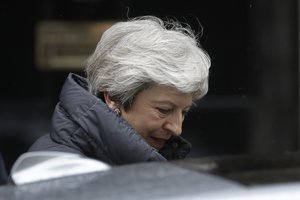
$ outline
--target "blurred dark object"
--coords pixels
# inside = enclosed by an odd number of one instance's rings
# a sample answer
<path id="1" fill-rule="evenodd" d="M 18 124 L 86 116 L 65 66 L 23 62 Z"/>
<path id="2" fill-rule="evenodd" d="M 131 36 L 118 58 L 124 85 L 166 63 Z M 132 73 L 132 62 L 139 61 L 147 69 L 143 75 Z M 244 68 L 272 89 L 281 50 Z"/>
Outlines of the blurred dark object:
<path id="1" fill-rule="evenodd" d="M 1 198 L 13 200 L 36 200 L 50 199 L 63 200 L 84 200 L 89 199 L 93 200 L 97 199 L 118 200 L 132 200 L 149 199 L 154 200 L 169 199 L 184 200 L 188 199 L 223 200 L 247 200 L 251 199 L 286 200 L 300 200 L 300 182 L 285 182 L 287 183 L 266 184 L 246 185 L 239 182 L 216 174 L 198 170 L 199 171 L 192 170 L 175 164 L 163 162 L 149 162 L 113 167 L 107 171 L 82 175 L 71 176 L 28 184 L 20 185 L 12 185 L 0 186 L 0 190 Z M 242 170 L 245 164 L 253 164 L 263 162 L 264 158 L 270 161 L 267 156 L 263 156 L 258 160 L 248 162 L 245 160 L 238 158 L 229 159 L 230 163 L 236 168 L 236 172 Z M 210 163 L 221 163 L 225 161 L 221 159 L 223 161 L 211 162 L 193 163 L 202 167 Z M 230 166 L 228 163 L 222 167 Z M 241 169 L 237 166 L 242 164 Z M 276 175 L 280 177 L 281 173 Z"/>
<path id="2" fill-rule="evenodd" d="M 288 153 L 274 154 L 263 154 L 222 156 L 215 156 L 203 158 L 193 158 L 182 161 L 174 161 L 173 163 L 184 167 L 198 171 L 210 173 L 230 179 L 246 185 L 257 185 L 266 184 L 281 183 L 300 182 L 300 152 L 286 152 Z"/>
<path id="3" fill-rule="evenodd" d="M 0 152 L 0 185 L 3 185 L 7 183 L 7 178 L 8 178 L 5 166 L 4 161 L 2 157 L 2 155 Z"/>
<path id="4" fill-rule="evenodd" d="M 226 190 L 232 190 L 239 191 L 243 189 L 242 185 L 211 175 L 181 168 L 166 162 L 150 162 L 146 163 L 142 163 L 129 165 L 125 165 L 114 167 L 107 171 L 82 175 L 72 176 L 28 184 L 11 186 L 6 186 L 0 187 L 1 198 L 13 200 L 41 200 L 45 199 L 70 200 L 94 200 L 98 199 L 117 200 L 134 200 L 149 199 L 153 200 L 158 199 L 175 199 L 180 200 L 193 199 L 195 198 L 188 198 L 197 195 L 204 198 L 210 191 L 215 193 Z"/>
<path id="5" fill-rule="evenodd" d="M 2 155 L 7 172 L 10 173 L 10 169 L 14 162 L 18 157 L 21 154 L 27 151 L 30 146 L 39 136 L 47 133 L 50 129 L 51 113 L 52 108 L 49 104 L 49 101 L 46 99 L 23 99 L 23 101 L 14 100 L 6 101 L 4 100 L 0 101 L 0 131 L 0 151 Z"/>

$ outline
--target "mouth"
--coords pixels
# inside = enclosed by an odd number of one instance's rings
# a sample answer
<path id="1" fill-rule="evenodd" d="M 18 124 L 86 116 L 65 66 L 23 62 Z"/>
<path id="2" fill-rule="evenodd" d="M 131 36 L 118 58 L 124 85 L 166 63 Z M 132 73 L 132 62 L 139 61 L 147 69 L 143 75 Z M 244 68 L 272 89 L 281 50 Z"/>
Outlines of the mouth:
<path id="1" fill-rule="evenodd" d="M 151 146 L 152 146 L 157 149 L 159 150 L 160 149 L 166 144 L 164 143 L 168 140 L 164 139 L 155 137 L 150 137 L 151 141 L 150 142 Z"/>

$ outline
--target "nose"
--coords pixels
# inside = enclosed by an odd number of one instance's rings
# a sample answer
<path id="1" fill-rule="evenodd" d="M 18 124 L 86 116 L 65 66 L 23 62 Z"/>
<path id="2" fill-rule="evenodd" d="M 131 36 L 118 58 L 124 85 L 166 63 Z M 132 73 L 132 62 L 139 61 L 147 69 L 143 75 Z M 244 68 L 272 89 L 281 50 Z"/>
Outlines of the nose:
<path id="1" fill-rule="evenodd" d="M 164 125 L 164 129 L 171 133 L 175 136 L 180 136 L 182 132 L 182 127 L 183 119 L 184 119 L 181 113 L 179 114 L 178 114 L 170 116 L 169 117 L 166 121 Z"/>

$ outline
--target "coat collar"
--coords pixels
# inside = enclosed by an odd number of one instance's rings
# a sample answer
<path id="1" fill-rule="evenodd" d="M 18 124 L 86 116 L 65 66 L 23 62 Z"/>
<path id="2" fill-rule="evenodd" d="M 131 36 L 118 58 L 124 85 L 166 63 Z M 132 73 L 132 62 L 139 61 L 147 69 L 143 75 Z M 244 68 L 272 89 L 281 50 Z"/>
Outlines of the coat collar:
<path id="1" fill-rule="evenodd" d="M 61 91 L 60 101 L 55 110 L 52 121 L 53 129 L 51 136 L 56 142 L 64 144 L 82 151 L 85 155 L 99 159 L 111 164 L 122 164 L 149 161 L 165 161 L 166 159 L 155 149 L 146 143 L 146 141 L 122 118 L 118 116 L 102 102 L 102 100 L 90 93 L 87 89 L 87 80 L 83 77 L 70 73 Z"/>

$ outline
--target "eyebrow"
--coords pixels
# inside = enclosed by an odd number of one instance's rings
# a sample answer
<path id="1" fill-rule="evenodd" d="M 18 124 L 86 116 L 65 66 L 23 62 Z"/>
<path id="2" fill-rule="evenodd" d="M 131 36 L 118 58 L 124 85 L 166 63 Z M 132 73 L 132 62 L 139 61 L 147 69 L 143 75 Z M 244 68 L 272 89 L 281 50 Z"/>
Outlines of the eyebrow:
<path id="1" fill-rule="evenodd" d="M 177 105 L 170 101 L 166 100 L 151 100 L 151 102 L 156 103 L 161 103 L 170 104 L 175 107 L 177 107 Z M 193 101 L 191 104 L 183 108 L 185 109 L 189 109 L 194 105 Z"/>

